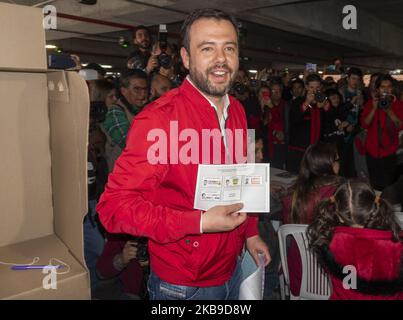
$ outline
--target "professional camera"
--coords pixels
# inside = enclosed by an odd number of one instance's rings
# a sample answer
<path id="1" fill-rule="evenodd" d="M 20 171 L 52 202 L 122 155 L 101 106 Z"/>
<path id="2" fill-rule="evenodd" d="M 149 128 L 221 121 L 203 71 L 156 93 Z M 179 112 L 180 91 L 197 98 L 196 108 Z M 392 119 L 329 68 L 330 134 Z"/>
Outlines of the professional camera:
<path id="1" fill-rule="evenodd" d="M 147 59 L 146 56 L 142 55 L 140 51 L 139 50 L 135 50 L 137 51 L 132 52 L 129 57 L 127 63 L 128 70 L 129 69 L 142 69 L 142 70 L 146 67 L 147 63 Z"/>
<path id="2" fill-rule="evenodd" d="M 236 82 L 233 87 L 234 91 L 240 95 L 244 95 L 247 91 L 247 87 L 243 84 L 239 82 Z"/>
<path id="3" fill-rule="evenodd" d="M 136 257 L 139 262 L 144 262 L 149 260 L 148 247 L 147 241 L 148 242 L 147 238 L 138 238 L 137 241 L 138 245 L 137 246 L 137 255 Z"/>
<path id="4" fill-rule="evenodd" d="M 318 103 L 323 103 L 327 98 L 325 94 L 320 91 L 317 91 L 315 94 L 315 101 Z"/>
<path id="5" fill-rule="evenodd" d="M 158 57 L 158 61 L 159 65 L 165 69 L 169 69 L 172 65 L 173 61 L 172 62 L 172 57 L 166 53 L 168 46 L 168 33 L 166 27 L 166 25 L 162 24 L 159 27 L 159 45 L 161 52 L 161 53 Z"/>
<path id="6" fill-rule="evenodd" d="M 378 107 L 380 109 L 386 110 L 390 108 L 394 100 L 394 95 L 386 93 L 384 93 L 379 96 Z"/>

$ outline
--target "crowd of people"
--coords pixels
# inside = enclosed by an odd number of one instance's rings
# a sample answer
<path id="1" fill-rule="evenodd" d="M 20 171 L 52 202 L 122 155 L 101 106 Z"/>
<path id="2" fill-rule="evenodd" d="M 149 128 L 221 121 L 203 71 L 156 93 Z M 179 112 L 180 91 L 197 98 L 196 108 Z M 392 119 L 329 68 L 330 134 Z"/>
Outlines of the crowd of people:
<path id="1" fill-rule="evenodd" d="M 145 164 L 147 146 L 145 130 L 164 125 L 170 119 L 188 119 L 195 128 L 203 127 L 203 121 L 219 122 L 219 129 L 245 127 L 256 130 L 256 162 L 269 162 L 271 166 L 298 174 L 297 182 L 291 189 L 284 191 L 278 204 L 283 213 L 280 218 L 283 223 L 310 224 L 309 233 L 312 246 L 323 258 L 332 275 L 334 298 L 360 298 L 379 294 L 371 286 L 372 274 L 379 272 L 381 280 L 398 282 L 402 245 L 399 241 L 399 227 L 393 219 L 391 205 L 400 206 L 403 201 L 403 95 L 402 84 L 386 73 L 373 73 L 368 87 L 364 86 L 362 70 L 351 66 L 337 83 L 331 76 L 324 78 L 307 69 L 301 77 L 287 72 L 272 74 L 263 71 L 252 78 L 243 66 L 238 67 L 238 47 L 236 26 L 231 17 L 217 10 L 203 9 L 191 14 L 183 26 L 183 48 L 160 42 L 152 43 L 149 30 L 142 25 L 133 32 L 134 52 L 127 58 L 127 67 L 117 79 L 105 77 L 105 70 L 94 62 L 82 68 L 96 71 L 97 79 L 87 79 L 91 102 L 88 153 L 88 183 L 89 211 L 84 221 L 85 257 L 90 272 L 92 296 L 99 299 L 101 288 L 117 287 L 119 294 L 114 298 L 133 299 L 234 298 L 233 292 L 201 291 L 206 288 L 236 287 L 239 266 L 235 260 L 245 244 L 250 253 L 265 252 L 268 273 L 265 289 L 265 298 L 271 299 L 278 284 L 277 276 L 279 264 L 277 235 L 264 217 L 257 218 L 240 213 L 241 204 L 201 212 L 193 209 L 194 185 L 187 180 L 195 180 L 195 168 L 189 165 L 171 167 Z M 358 270 L 363 289 L 355 297 L 346 293 L 340 283 L 338 263 L 360 264 L 366 253 L 375 248 L 378 260 L 384 260 L 383 248 L 390 253 L 389 261 L 391 268 L 386 271 L 381 261 L 370 270 Z M 290 270 L 295 270 L 290 290 L 297 296 L 300 284 L 301 264 L 297 247 L 292 242 L 289 250 Z M 361 255 L 353 256 L 339 247 L 345 237 Z M 390 296 L 398 297 L 403 288 L 391 285 Z M 387 200 L 377 198 L 373 190 L 381 191 Z M 353 242 L 358 239 L 370 239 L 370 245 Z"/>

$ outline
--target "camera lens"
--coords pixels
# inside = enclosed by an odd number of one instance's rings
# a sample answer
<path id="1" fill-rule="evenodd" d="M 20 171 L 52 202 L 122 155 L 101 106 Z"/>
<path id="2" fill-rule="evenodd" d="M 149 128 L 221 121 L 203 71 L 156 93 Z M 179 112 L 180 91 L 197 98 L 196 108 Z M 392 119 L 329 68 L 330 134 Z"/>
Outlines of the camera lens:
<path id="1" fill-rule="evenodd" d="M 159 65 L 165 69 L 169 69 L 172 65 L 172 60 L 171 56 L 163 52 L 158 57 L 158 59 Z"/>

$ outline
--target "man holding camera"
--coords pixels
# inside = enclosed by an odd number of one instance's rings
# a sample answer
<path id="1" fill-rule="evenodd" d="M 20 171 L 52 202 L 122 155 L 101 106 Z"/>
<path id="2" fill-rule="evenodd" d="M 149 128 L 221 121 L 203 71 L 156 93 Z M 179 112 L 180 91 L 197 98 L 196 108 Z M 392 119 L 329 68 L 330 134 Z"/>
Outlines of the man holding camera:
<path id="1" fill-rule="evenodd" d="M 394 182 L 396 170 L 396 153 L 399 143 L 399 132 L 403 127 L 403 103 L 398 100 L 392 93 L 395 80 L 389 74 L 383 74 L 377 77 L 375 84 L 376 91 L 372 99 L 368 101 L 363 110 L 361 117 L 361 126 L 368 130 L 366 142 L 366 154 L 368 169 L 372 186 L 376 189 L 380 191 Z"/>
<path id="2" fill-rule="evenodd" d="M 309 145 L 314 144 L 319 140 L 321 132 L 321 109 L 329 103 L 326 97 L 322 92 L 322 82 L 320 76 L 316 74 L 309 74 L 306 78 L 305 82 L 306 94 L 305 96 L 294 100 L 289 111 L 289 139 L 287 163 L 287 170 L 295 173 L 299 172 L 300 163 L 306 149 Z"/>
<path id="3" fill-rule="evenodd" d="M 260 253 L 264 254 L 266 265 L 271 261 L 267 247 L 258 234 L 257 218 L 240 211 L 244 205 L 239 203 L 214 206 L 205 212 L 194 209 L 195 188 L 199 163 L 216 163 L 212 155 L 218 151 L 220 163 L 224 163 L 229 150 L 227 146 L 228 130 L 244 130 L 244 153 L 246 149 L 246 118 L 241 104 L 228 94 L 239 64 L 237 23 L 227 13 L 213 9 L 201 9 L 193 11 L 186 19 L 182 28 L 183 44 L 181 55 L 184 65 L 190 72 L 189 76 L 180 87 L 171 91 L 145 108 L 134 120 L 129 133 L 126 146 L 113 171 L 109 176 L 108 184 L 97 207 L 102 223 L 109 232 L 130 234 L 149 238 L 149 248 L 151 267 L 150 279 L 148 283 L 150 298 L 154 300 L 225 299 L 237 299 L 241 280 L 240 255 L 244 245 L 257 263 Z M 203 129 L 217 130 L 219 139 L 211 148 L 213 153 L 198 153 L 196 162 L 169 158 L 167 162 L 149 156 L 156 150 L 155 142 L 149 136 L 157 128 L 168 135 L 196 129 L 198 146 L 202 146 L 204 140 L 201 134 Z M 174 153 L 173 146 L 162 143 L 168 153 Z M 178 126 L 177 131 L 170 128 L 173 123 Z"/>

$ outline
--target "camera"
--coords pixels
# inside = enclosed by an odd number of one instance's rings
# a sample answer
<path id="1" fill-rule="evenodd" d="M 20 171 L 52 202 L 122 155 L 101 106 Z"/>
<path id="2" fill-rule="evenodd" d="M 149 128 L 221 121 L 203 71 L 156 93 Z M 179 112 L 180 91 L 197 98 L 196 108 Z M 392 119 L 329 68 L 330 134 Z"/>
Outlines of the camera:
<path id="1" fill-rule="evenodd" d="M 317 91 L 315 94 L 315 101 L 319 103 L 323 103 L 327 98 L 325 94 L 320 91 Z"/>
<path id="2" fill-rule="evenodd" d="M 137 255 L 136 257 L 139 262 L 144 262 L 149 260 L 148 247 L 147 240 L 148 242 L 147 238 L 138 238 L 137 241 L 138 245 L 137 246 Z"/>
<path id="3" fill-rule="evenodd" d="M 165 69 L 169 69 L 172 65 L 172 60 L 171 56 L 166 53 L 168 46 L 168 33 L 166 27 L 166 25 L 162 24 L 159 27 L 159 45 L 161 52 L 161 53 L 158 57 L 158 61 L 159 65 Z"/>
<path id="4" fill-rule="evenodd" d="M 390 108 L 394 100 L 394 96 L 391 94 L 384 93 L 379 96 L 378 107 L 380 109 L 386 110 Z"/>
<path id="5" fill-rule="evenodd" d="M 143 69 L 145 68 L 147 64 L 147 60 L 145 56 L 140 53 L 141 52 L 137 50 L 137 51 L 132 52 L 128 59 L 127 64 L 128 69 Z"/>
<path id="6" fill-rule="evenodd" d="M 240 95 L 244 95 L 246 93 L 247 89 L 247 87 L 243 84 L 239 82 L 236 82 L 233 87 L 234 91 Z"/>

